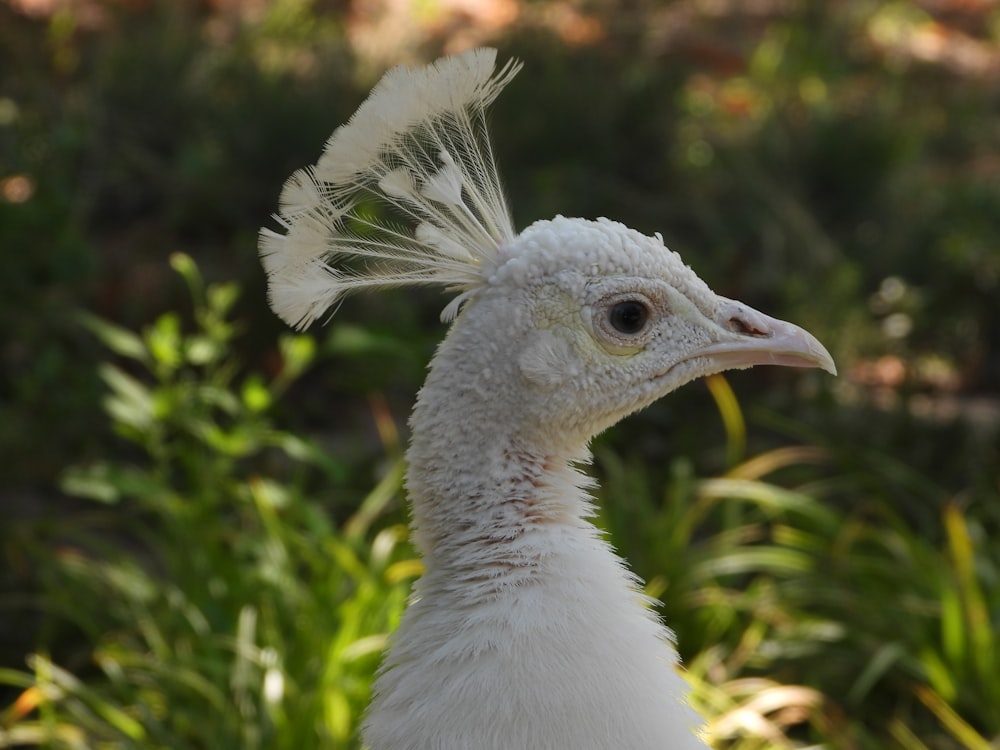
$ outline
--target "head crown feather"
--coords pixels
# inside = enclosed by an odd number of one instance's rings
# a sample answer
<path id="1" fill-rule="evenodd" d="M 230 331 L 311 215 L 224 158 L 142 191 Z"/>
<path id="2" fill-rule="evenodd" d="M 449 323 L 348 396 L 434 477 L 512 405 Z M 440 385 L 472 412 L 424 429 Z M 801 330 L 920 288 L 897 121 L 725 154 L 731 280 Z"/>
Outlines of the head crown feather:
<path id="1" fill-rule="evenodd" d="M 521 67 L 513 60 L 495 72 L 496 49 L 478 49 L 442 59 L 424 68 L 397 67 L 386 73 L 349 121 L 332 134 L 318 163 L 295 172 L 285 183 L 275 218 L 283 232 L 262 227 L 259 240 L 260 257 L 268 277 L 270 303 L 276 314 L 297 329 L 309 325 L 349 293 L 363 288 L 436 283 L 459 293 L 442 314 L 447 320 L 455 315 L 463 299 L 483 282 L 482 265 L 515 235 L 486 131 L 486 109 Z M 387 208 L 396 215 L 391 219 L 384 215 Z"/>

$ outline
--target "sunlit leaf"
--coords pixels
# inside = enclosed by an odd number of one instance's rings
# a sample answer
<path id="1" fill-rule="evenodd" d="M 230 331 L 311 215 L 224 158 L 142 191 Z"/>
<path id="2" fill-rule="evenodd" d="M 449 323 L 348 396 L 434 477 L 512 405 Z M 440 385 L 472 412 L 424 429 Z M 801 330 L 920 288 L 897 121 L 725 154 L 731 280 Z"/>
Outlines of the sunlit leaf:
<path id="1" fill-rule="evenodd" d="M 273 400 L 271 393 L 259 375 L 251 375 L 244 382 L 241 388 L 241 397 L 244 404 L 250 411 L 258 413 L 267 410 L 271 405 Z"/>
<path id="2" fill-rule="evenodd" d="M 715 402 L 723 421 L 725 428 L 727 448 L 727 466 L 734 466 L 742 459 L 746 448 L 746 427 L 741 408 L 735 394 L 723 374 L 715 374 L 704 379 L 706 385 Z"/>
<path id="3" fill-rule="evenodd" d="M 199 366 L 203 366 L 215 361 L 221 356 L 223 350 L 219 342 L 214 339 L 207 336 L 192 336 L 187 340 L 185 350 L 186 358 L 192 365 Z"/>
<path id="4" fill-rule="evenodd" d="M 141 337 L 129 330 L 88 313 L 80 313 L 81 323 L 95 334 L 109 349 L 117 354 L 142 362 L 147 362 L 149 354 Z"/>
<path id="5" fill-rule="evenodd" d="M 177 369 L 182 359 L 181 352 L 181 332 L 180 319 L 176 313 L 169 312 L 161 315 L 147 331 L 145 337 L 147 345 L 157 363 L 169 370 Z"/>
<path id="6" fill-rule="evenodd" d="M 915 691 L 918 697 L 935 715 L 954 738 L 960 741 L 966 750 L 995 750 L 995 746 L 987 739 L 980 734 L 967 722 L 962 718 L 948 702 L 930 688 L 925 686 L 918 686 Z"/>
<path id="7" fill-rule="evenodd" d="M 107 364 L 101 366 L 100 373 L 103 379 L 112 391 L 112 395 L 105 399 L 105 408 L 115 421 L 129 426 L 141 432 L 146 430 L 153 421 L 153 410 L 151 393 L 144 384 L 113 365 Z"/>

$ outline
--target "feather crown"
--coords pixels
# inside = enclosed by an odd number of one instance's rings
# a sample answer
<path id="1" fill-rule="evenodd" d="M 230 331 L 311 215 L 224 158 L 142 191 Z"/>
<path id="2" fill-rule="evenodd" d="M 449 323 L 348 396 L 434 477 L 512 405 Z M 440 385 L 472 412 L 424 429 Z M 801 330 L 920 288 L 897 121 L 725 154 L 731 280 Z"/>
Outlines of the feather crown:
<path id="1" fill-rule="evenodd" d="M 441 314 L 446 321 L 454 317 L 464 299 L 485 282 L 484 272 L 502 245 L 515 237 L 486 130 L 486 108 L 520 69 L 520 62 L 510 61 L 495 71 L 496 50 L 483 48 L 448 57 L 422 68 L 396 67 L 385 74 L 349 121 L 332 134 L 318 163 L 295 172 L 284 185 L 275 219 L 284 232 L 261 228 L 258 249 L 267 275 L 271 308 L 289 325 L 303 329 L 336 305 L 347 293 L 364 288 L 436 283 L 458 293 Z M 386 208 L 395 213 L 397 221 L 377 215 Z"/>

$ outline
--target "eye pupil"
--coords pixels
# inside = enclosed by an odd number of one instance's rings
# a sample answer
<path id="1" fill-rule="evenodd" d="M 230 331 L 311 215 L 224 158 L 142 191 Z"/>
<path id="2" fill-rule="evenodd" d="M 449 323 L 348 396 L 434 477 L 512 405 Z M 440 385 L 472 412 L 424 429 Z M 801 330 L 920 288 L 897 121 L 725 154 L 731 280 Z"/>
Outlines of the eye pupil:
<path id="1" fill-rule="evenodd" d="M 634 299 L 617 303 L 611 307 L 609 314 L 609 321 L 612 327 L 620 333 L 629 334 L 635 334 L 643 329 L 649 317 L 649 312 L 645 304 Z"/>

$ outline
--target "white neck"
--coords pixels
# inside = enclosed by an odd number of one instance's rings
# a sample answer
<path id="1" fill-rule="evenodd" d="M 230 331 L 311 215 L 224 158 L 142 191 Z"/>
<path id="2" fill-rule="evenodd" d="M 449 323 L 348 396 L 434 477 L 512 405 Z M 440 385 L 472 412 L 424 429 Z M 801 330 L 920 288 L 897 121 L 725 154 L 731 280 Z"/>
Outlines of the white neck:
<path id="1" fill-rule="evenodd" d="M 455 354 L 466 350 L 456 329 L 439 351 L 412 418 L 413 435 L 407 484 L 412 504 L 415 539 L 426 566 L 378 679 L 364 735 L 371 750 L 511 750 L 518 748 L 557 750 L 660 750 L 705 748 L 692 733 L 697 718 L 682 701 L 687 687 L 675 671 L 677 657 L 669 636 L 636 588 L 636 581 L 587 519 L 593 512 L 584 488 L 590 481 L 572 466 L 590 459 L 585 447 L 528 437 L 505 392 L 519 376 L 513 363 L 501 363 L 496 369 L 472 367 Z"/>

